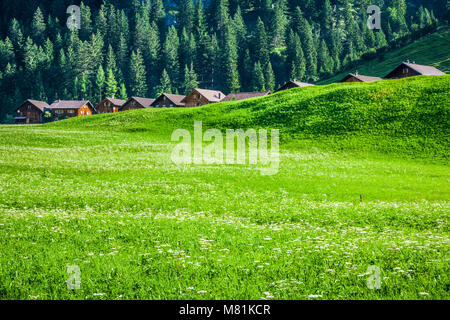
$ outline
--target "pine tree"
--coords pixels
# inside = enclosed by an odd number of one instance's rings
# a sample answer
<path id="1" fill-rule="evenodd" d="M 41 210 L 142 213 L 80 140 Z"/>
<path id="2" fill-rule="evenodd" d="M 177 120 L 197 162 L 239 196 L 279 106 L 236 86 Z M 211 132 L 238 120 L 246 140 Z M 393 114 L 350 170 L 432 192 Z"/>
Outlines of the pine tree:
<path id="1" fill-rule="evenodd" d="M 179 46 L 179 40 L 177 32 L 175 28 L 172 25 L 169 29 L 163 48 L 163 64 L 166 68 L 167 73 L 168 73 L 171 80 L 177 85 L 180 78 L 179 67 L 179 58 L 178 54 Z"/>
<path id="2" fill-rule="evenodd" d="M 299 35 L 295 33 L 291 30 L 289 34 L 288 41 L 287 60 L 290 79 L 294 79 L 301 80 L 305 78 L 306 64 L 303 52 Z"/>
<path id="3" fill-rule="evenodd" d="M 265 74 L 265 89 L 272 92 L 275 88 L 275 76 L 274 72 L 272 68 L 272 64 L 269 62 L 266 67 Z"/>
<path id="4" fill-rule="evenodd" d="M 102 66 L 99 66 L 99 67 L 96 78 L 96 83 L 97 95 L 98 101 L 102 101 L 103 99 L 103 95 L 105 83 L 105 74 Z"/>
<path id="5" fill-rule="evenodd" d="M 190 93 L 196 88 L 198 87 L 197 75 L 196 74 L 193 67 L 193 65 L 191 62 L 190 70 L 186 64 L 185 67 L 184 76 L 183 89 L 183 93 L 186 95 Z"/>
<path id="6" fill-rule="evenodd" d="M 320 73 L 322 74 L 329 75 L 333 70 L 333 60 L 330 55 L 328 48 L 323 38 L 320 43 L 320 45 L 318 55 L 318 65 L 320 69 Z"/>
<path id="7" fill-rule="evenodd" d="M 238 55 L 236 43 L 236 38 L 232 29 L 232 26 L 226 24 L 225 29 L 225 33 L 224 44 L 221 69 L 221 74 L 223 81 L 220 86 L 226 91 L 229 92 L 237 92 L 240 87 L 239 76 L 237 66 L 238 68 Z"/>
<path id="8" fill-rule="evenodd" d="M 300 23 L 299 28 L 299 35 L 302 42 L 302 46 L 306 62 L 306 74 L 308 79 L 314 79 L 317 73 L 317 53 L 313 38 L 311 27 L 308 21 L 304 18 L 302 13 L 299 7 L 297 7 L 296 14 L 296 20 Z"/>
<path id="9" fill-rule="evenodd" d="M 330 0 L 326 0 L 323 2 L 323 6 L 321 10 L 321 23 L 324 29 L 329 31 L 330 30 L 332 29 L 332 10 Z"/>
<path id="10" fill-rule="evenodd" d="M 91 13 L 90 7 L 83 4 L 85 3 L 81 2 L 80 7 L 81 19 L 80 28 L 81 26 L 80 33 L 80 38 L 84 40 L 90 39 L 89 38 L 93 30 L 92 26 Z"/>
<path id="11" fill-rule="evenodd" d="M 125 100 L 127 101 L 128 99 L 127 91 L 126 87 L 124 83 L 122 83 L 120 87 L 120 91 L 119 96 L 120 99 Z"/>
<path id="12" fill-rule="evenodd" d="M 253 90 L 259 92 L 266 91 L 265 84 L 265 79 L 260 62 L 259 61 L 255 63 L 254 67 L 253 76 L 254 74 L 253 85 Z"/>
<path id="13" fill-rule="evenodd" d="M 285 39 L 286 30 L 289 22 L 286 13 L 286 5 L 285 0 L 278 0 L 275 4 L 275 9 L 272 21 L 273 30 L 272 35 L 272 44 L 275 48 L 281 46 Z"/>
<path id="14" fill-rule="evenodd" d="M 118 89 L 118 84 L 116 80 L 113 72 L 112 69 L 107 69 L 107 76 L 105 85 L 106 89 L 105 93 L 107 97 L 114 98 L 117 93 Z"/>
<path id="15" fill-rule="evenodd" d="M 133 96 L 137 96 L 146 97 L 147 93 L 146 72 L 143 59 L 142 54 L 139 49 L 135 53 L 133 50 L 131 57 L 130 66 L 129 71 L 130 69 L 129 79 L 130 85 L 130 89 Z"/>
<path id="16" fill-rule="evenodd" d="M 172 92 L 172 87 L 170 77 L 167 71 L 164 69 L 161 76 L 160 81 L 158 88 L 157 96 L 159 96 L 165 93 L 167 94 L 171 94 Z"/>
<path id="17" fill-rule="evenodd" d="M 255 52 L 255 56 L 261 63 L 264 68 L 269 62 L 269 52 L 267 40 L 268 40 L 263 21 L 258 16 L 256 31 L 254 39 L 253 45 Z"/>
<path id="18" fill-rule="evenodd" d="M 32 26 L 31 24 L 32 33 L 34 41 L 38 44 L 42 44 L 44 42 L 46 26 L 44 19 L 44 17 L 40 8 L 39 6 L 33 16 Z"/>

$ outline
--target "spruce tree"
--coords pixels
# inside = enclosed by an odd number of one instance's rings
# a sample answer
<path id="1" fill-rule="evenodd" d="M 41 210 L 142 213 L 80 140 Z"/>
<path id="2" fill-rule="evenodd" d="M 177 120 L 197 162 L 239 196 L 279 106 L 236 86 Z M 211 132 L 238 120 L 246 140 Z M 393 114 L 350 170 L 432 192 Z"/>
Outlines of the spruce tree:
<path id="1" fill-rule="evenodd" d="M 269 91 L 273 92 L 275 88 L 275 76 L 274 72 L 272 68 L 272 64 L 269 62 L 266 67 L 265 74 L 265 88 L 268 92 Z"/>
<path id="2" fill-rule="evenodd" d="M 160 81 L 158 88 L 157 96 L 159 96 L 165 93 L 167 94 L 171 94 L 172 92 L 172 87 L 170 77 L 167 71 L 164 69 L 161 76 Z"/>
<path id="3" fill-rule="evenodd" d="M 253 90 L 259 92 L 265 91 L 266 90 L 265 85 L 266 80 L 265 79 L 261 65 L 259 61 L 254 64 L 253 79 Z"/>
<path id="4" fill-rule="evenodd" d="M 41 7 L 38 7 L 34 14 L 31 26 L 33 39 L 37 44 L 41 44 L 44 42 L 46 26 L 44 19 L 44 17 L 40 8 Z"/>
<path id="5" fill-rule="evenodd" d="M 99 66 L 99 68 L 96 77 L 96 81 L 97 97 L 98 101 L 102 101 L 103 99 L 103 95 L 105 83 L 105 74 L 102 66 Z"/>
<path id="6" fill-rule="evenodd" d="M 147 94 L 146 71 L 141 51 L 139 49 L 135 52 L 132 52 L 129 71 L 130 72 L 129 76 L 130 90 L 132 95 L 135 96 L 145 97 Z"/>
<path id="7" fill-rule="evenodd" d="M 107 69 L 107 76 L 105 86 L 105 93 L 107 97 L 114 98 L 117 93 L 118 89 L 118 84 L 113 72 L 112 69 Z"/>

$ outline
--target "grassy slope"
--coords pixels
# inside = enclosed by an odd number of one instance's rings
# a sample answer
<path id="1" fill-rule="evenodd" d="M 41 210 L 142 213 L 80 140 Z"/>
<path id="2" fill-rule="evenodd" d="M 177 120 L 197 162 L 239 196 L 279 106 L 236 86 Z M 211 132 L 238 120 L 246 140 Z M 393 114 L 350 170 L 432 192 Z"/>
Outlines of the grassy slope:
<path id="1" fill-rule="evenodd" d="M 40 126 L 0 126 L 0 298 L 52 299 L 309 299 L 315 296 L 332 299 L 448 299 L 449 188 L 447 163 L 443 158 L 432 165 L 427 149 L 440 156 L 445 155 L 448 112 L 448 77 L 431 77 L 363 85 L 335 85 L 319 88 L 296 89 L 265 98 L 186 110 L 146 110 L 81 118 Z M 170 160 L 170 135 L 174 128 L 192 128 L 194 120 L 203 120 L 206 126 L 223 128 L 259 126 L 280 127 L 284 139 L 279 174 L 264 177 L 252 166 L 228 166 L 218 165 L 176 166 Z M 81 290 L 71 291 L 66 288 L 67 264 L 81 268 Z M 371 290 L 366 287 L 367 269 L 371 264 L 381 268 L 381 290 Z M 403 146 L 397 157 L 385 156 L 386 146 L 377 147 L 381 139 Z M 348 153 L 357 146 L 384 151 L 376 156 Z M 408 148 L 419 150 L 424 159 L 420 161 L 403 157 Z M 427 148 L 410 146 L 412 136 L 424 142 Z"/>
<path id="2" fill-rule="evenodd" d="M 365 62 L 342 73 L 337 74 L 330 78 L 319 82 L 319 84 L 327 84 L 334 83 L 342 79 L 348 73 L 358 70 L 360 74 L 373 76 L 384 77 L 397 66 L 402 62 L 407 60 L 414 61 L 419 64 L 432 65 L 446 73 L 450 73 L 450 57 L 448 53 L 450 52 L 450 29 L 447 28 L 428 36 L 422 38 L 409 45 L 387 53 L 381 56 L 377 59 Z"/>
<path id="3" fill-rule="evenodd" d="M 221 129 L 236 128 L 265 128 L 280 129 L 283 141 L 298 145 L 303 142 L 309 145 L 314 144 L 322 146 L 329 145 L 333 150 L 338 149 L 371 151 L 438 158 L 446 158 L 448 154 L 448 126 L 450 98 L 449 96 L 450 76 L 433 76 L 431 77 L 417 77 L 399 80 L 382 81 L 368 84 L 361 83 L 339 84 L 294 89 L 282 92 L 266 97 L 234 102 L 221 103 L 193 109 L 145 110 L 83 118 L 77 118 L 57 123 L 47 124 L 49 128 L 67 129 L 106 130 L 147 133 L 168 140 L 174 129 L 181 128 L 192 129 L 194 121 L 203 121 L 204 128 L 212 127 Z"/>

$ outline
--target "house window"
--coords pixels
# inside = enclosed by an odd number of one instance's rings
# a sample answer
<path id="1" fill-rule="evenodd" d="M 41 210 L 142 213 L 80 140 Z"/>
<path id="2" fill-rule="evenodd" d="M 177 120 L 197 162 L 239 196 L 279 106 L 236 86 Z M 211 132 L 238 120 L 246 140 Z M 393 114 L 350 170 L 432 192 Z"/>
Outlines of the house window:
<path id="1" fill-rule="evenodd" d="M 173 104 L 170 104 L 170 108 L 173 108 Z"/>
<path id="2" fill-rule="evenodd" d="M 28 105 L 28 110 L 31 110 L 31 105 Z"/>
<path id="3" fill-rule="evenodd" d="M 107 107 L 110 107 L 110 103 L 108 101 L 106 104 Z"/>
<path id="4" fill-rule="evenodd" d="M 57 110 L 57 114 L 62 114 L 62 110 Z"/>
<path id="5" fill-rule="evenodd" d="M 21 112 L 19 108 L 17 111 L 17 113 L 20 113 Z"/>
<path id="6" fill-rule="evenodd" d="M 132 103 L 132 106 L 135 106 L 136 104 L 136 102 L 134 100 Z"/>
<path id="7" fill-rule="evenodd" d="M 79 113 L 82 115 L 84 115 L 84 111 L 83 110 Z"/>
<path id="8" fill-rule="evenodd" d="M 164 104 L 163 107 L 164 108 L 167 106 Z"/>
<path id="9" fill-rule="evenodd" d="M 68 110 L 69 114 L 73 114 L 74 112 L 74 110 L 69 110 L 69 112 Z"/>

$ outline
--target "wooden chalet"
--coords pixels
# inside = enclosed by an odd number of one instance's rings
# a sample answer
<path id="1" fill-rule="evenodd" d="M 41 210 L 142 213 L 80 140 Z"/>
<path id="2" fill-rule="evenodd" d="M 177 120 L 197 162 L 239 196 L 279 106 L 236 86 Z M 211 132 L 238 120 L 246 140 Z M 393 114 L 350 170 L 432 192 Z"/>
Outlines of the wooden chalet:
<path id="1" fill-rule="evenodd" d="M 49 109 L 49 105 L 45 102 L 34 100 L 28 99 L 17 108 L 14 120 L 16 124 L 26 124 L 41 123 L 43 120 L 43 115 L 46 109 Z"/>
<path id="2" fill-rule="evenodd" d="M 77 117 L 82 116 L 89 116 L 97 112 L 89 100 L 85 100 L 78 101 L 76 100 L 57 100 L 51 104 L 49 108 L 53 114 L 55 120 L 61 120 L 65 118 Z"/>
<path id="3" fill-rule="evenodd" d="M 197 88 L 192 91 L 189 95 L 184 98 L 181 102 L 184 103 L 186 107 L 195 107 L 219 102 L 226 97 L 221 91 L 202 89 Z"/>
<path id="4" fill-rule="evenodd" d="M 305 87 L 314 86 L 314 84 L 306 83 L 297 81 L 294 79 L 295 80 L 291 80 L 274 92 L 277 92 L 294 88 L 301 87 Z"/>
<path id="5" fill-rule="evenodd" d="M 117 113 L 127 101 L 125 100 L 118 99 L 112 98 L 106 98 L 96 106 L 96 109 L 97 113 L 101 114 L 108 113 Z"/>
<path id="6" fill-rule="evenodd" d="M 421 65 L 413 63 L 411 63 L 408 61 L 401 64 L 386 76 L 386 79 L 398 79 L 415 76 L 426 75 L 445 75 L 445 73 L 432 66 Z"/>
<path id="7" fill-rule="evenodd" d="M 125 111 L 139 109 L 151 108 L 152 103 L 155 102 L 155 99 L 138 97 L 133 97 L 127 101 L 122 107 L 119 111 Z"/>
<path id="8" fill-rule="evenodd" d="M 154 108 L 170 108 L 181 107 L 185 107 L 185 103 L 181 101 L 185 98 L 187 97 L 183 95 L 170 94 L 166 94 L 164 93 L 153 102 L 151 106 Z"/>
<path id="9" fill-rule="evenodd" d="M 340 83 L 351 82 L 371 82 L 383 80 L 383 79 L 379 77 L 374 77 L 372 76 L 360 75 L 357 70 L 355 74 L 351 73 L 345 76 L 343 79 L 339 81 Z"/>
<path id="10" fill-rule="evenodd" d="M 230 101 L 235 101 L 244 100 L 252 98 L 261 97 L 266 96 L 271 94 L 270 90 L 265 92 L 247 92 L 235 93 L 231 93 L 224 98 L 221 102 Z"/>

